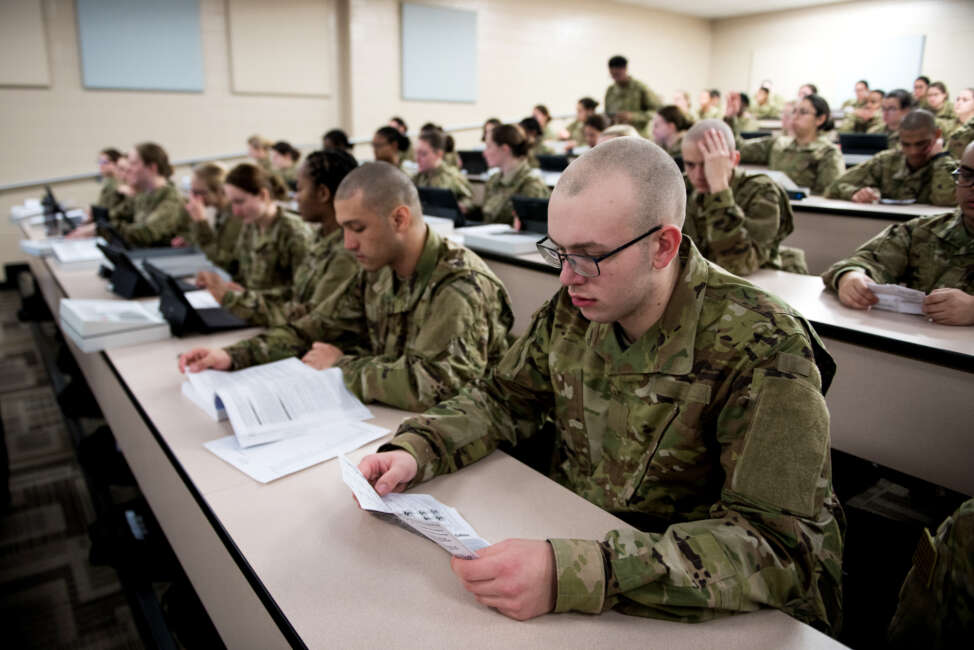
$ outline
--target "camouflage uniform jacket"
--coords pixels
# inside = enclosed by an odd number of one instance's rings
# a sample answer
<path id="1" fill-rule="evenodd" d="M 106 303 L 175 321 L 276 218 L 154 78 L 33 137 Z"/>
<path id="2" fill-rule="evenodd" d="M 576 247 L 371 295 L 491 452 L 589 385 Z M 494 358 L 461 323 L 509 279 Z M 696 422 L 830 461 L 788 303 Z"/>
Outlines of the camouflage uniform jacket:
<path id="1" fill-rule="evenodd" d="M 443 163 L 454 168 L 458 170 L 462 167 L 462 163 L 458 154 L 456 151 L 444 153 Z"/>
<path id="2" fill-rule="evenodd" d="M 444 162 L 427 172 L 420 171 L 413 178 L 414 184 L 418 187 L 429 187 L 447 189 L 451 191 L 455 196 L 459 205 L 465 210 L 469 211 L 474 206 L 473 193 L 469 182 L 463 174 L 455 167 L 448 165 Z"/>
<path id="3" fill-rule="evenodd" d="M 938 288 L 955 288 L 974 295 L 974 235 L 965 224 L 959 207 L 953 213 L 931 217 L 921 217 L 889 226 L 875 237 L 861 246 L 850 258 L 836 262 L 822 275 L 825 285 L 837 291 L 839 277 L 847 271 L 862 270 L 877 283 L 903 284 L 926 293 Z"/>
<path id="4" fill-rule="evenodd" d="M 235 369 L 305 353 L 314 341 L 332 342 L 346 353 L 338 362 L 347 387 L 364 402 L 376 401 L 407 410 L 421 411 L 455 394 L 460 388 L 495 366 L 508 347 L 507 335 L 514 318 L 508 295 L 501 282 L 479 257 L 428 229 L 426 243 L 414 276 L 406 280 L 398 279 L 390 266 L 374 272 L 359 270 L 346 286 L 318 305 L 308 316 L 228 348 Z"/>
<path id="5" fill-rule="evenodd" d="M 915 171 L 908 167 L 905 155 L 899 149 L 883 151 L 869 160 L 850 169 L 828 186 L 825 193 L 826 197 L 848 200 L 860 189 L 867 187 L 877 188 L 883 198 L 900 199 L 915 199 L 919 203 L 949 206 L 956 205 L 955 184 L 951 174 L 958 164 L 947 152 L 939 154 Z"/>
<path id="6" fill-rule="evenodd" d="M 282 302 L 291 298 L 295 273 L 306 256 L 312 233 L 309 227 L 297 216 L 286 212 L 278 206 L 273 222 L 262 232 L 257 223 L 243 224 L 237 244 L 239 266 L 236 280 L 245 287 L 244 291 L 226 291 L 221 305 L 244 320 L 260 319 L 261 306 L 269 300 Z"/>
<path id="7" fill-rule="evenodd" d="M 121 185 L 116 178 L 106 178 L 102 185 L 96 205 L 105 208 L 108 212 L 109 222 L 117 228 L 120 223 L 130 223 L 134 216 L 133 202 L 131 197 L 117 191 Z"/>
<path id="8" fill-rule="evenodd" d="M 734 135 L 738 135 L 742 132 L 753 132 L 759 130 L 759 125 L 757 121 L 748 111 L 739 116 L 724 116 L 724 120 L 732 129 Z"/>
<path id="9" fill-rule="evenodd" d="M 210 261 L 224 269 L 233 276 L 237 275 L 238 269 L 238 255 L 237 244 L 243 224 L 242 219 L 233 215 L 229 202 L 225 207 L 218 209 L 212 227 L 208 221 L 195 221 L 191 220 L 189 229 L 191 242 L 206 254 Z"/>
<path id="10" fill-rule="evenodd" d="M 511 200 L 513 196 L 522 196 L 530 198 L 546 198 L 550 197 L 550 191 L 541 178 L 533 172 L 527 161 L 523 160 L 509 173 L 498 172 L 490 176 L 485 186 L 484 201 L 482 208 L 482 215 L 484 223 L 513 223 L 513 205 Z"/>
<path id="11" fill-rule="evenodd" d="M 958 160 L 962 158 L 963 152 L 967 145 L 974 140 L 974 116 L 965 123 L 953 131 L 950 135 L 945 147 L 952 157 Z"/>
<path id="12" fill-rule="evenodd" d="M 956 114 L 950 101 L 945 101 L 941 108 L 934 112 L 937 127 L 941 129 L 942 133 L 942 137 L 947 138 L 952 131 L 956 129 L 957 123 Z"/>
<path id="13" fill-rule="evenodd" d="M 854 111 L 855 109 L 862 108 L 866 106 L 868 102 L 866 101 L 861 101 L 855 98 L 850 98 L 842 103 L 841 108 L 845 111 Z"/>
<path id="14" fill-rule="evenodd" d="M 599 612 L 611 608 L 635 615 L 695 622 L 770 605 L 825 630 L 838 624 L 841 608 L 842 511 L 831 489 L 829 418 L 821 387 L 830 381 L 835 366 L 806 321 L 781 301 L 704 260 L 688 239 L 681 246 L 682 275 L 661 319 L 628 348 L 621 345 L 615 325 L 590 322 L 580 314 L 564 288 L 536 313 L 528 330 L 513 345 L 494 373 L 420 416 L 405 420 L 394 438 L 379 450 L 402 448 L 418 460 L 417 482 L 460 469 L 492 453 L 502 441 L 514 444 L 540 434 L 546 422 L 553 422 L 551 478 L 589 501 L 636 526 L 610 531 L 603 541 L 552 539 L 557 579 L 555 611 Z"/>
<path id="15" fill-rule="evenodd" d="M 845 165 L 840 149 L 821 133 L 818 138 L 806 145 L 798 144 L 793 136 L 771 136 L 742 141 L 740 145 L 741 163 L 764 165 L 771 169 L 785 172 L 798 186 L 810 188 L 813 194 L 820 194 L 845 171 Z"/>
<path id="16" fill-rule="evenodd" d="M 586 144 L 584 133 L 584 121 L 580 121 L 576 119 L 569 124 L 565 129 L 569 132 L 570 138 L 578 146 Z"/>
<path id="17" fill-rule="evenodd" d="M 611 115 L 620 112 L 625 111 L 630 113 L 629 123 L 645 138 L 647 134 L 647 127 L 651 120 L 654 112 L 663 106 L 663 100 L 642 82 L 631 76 L 625 85 L 614 83 L 607 88 L 603 105 L 606 113 Z"/>
<path id="18" fill-rule="evenodd" d="M 105 177 L 101 185 L 98 198 L 94 204 L 109 209 L 110 205 L 113 201 L 115 196 L 118 196 L 117 190 L 120 182 L 114 177 Z"/>
<path id="19" fill-rule="evenodd" d="M 874 134 L 883 134 L 887 136 L 887 149 L 898 149 L 900 144 L 899 139 L 899 134 L 898 130 L 891 130 L 884 122 L 870 128 L 867 132 Z"/>
<path id="20" fill-rule="evenodd" d="M 178 191 L 170 182 L 156 189 L 136 194 L 133 200 L 133 218 L 131 223 L 123 222 L 116 224 L 116 228 L 127 243 L 135 247 L 169 247 L 174 236 L 187 234 L 190 220 Z"/>
<path id="21" fill-rule="evenodd" d="M 682 147 L 686 132 L 684 131 L 678 132 L 677 137 L 670 146 L 666 148 L 667 153 L 673 157 L 682 157 Z"/>
<path id="22" fill-rule="evenodd" d="M 970 642 L 974 624 L 974 498 L 965 502 L 942 523 L 932 541 L 927 538 L 926 530 L 915 557 L 927 558 L 929 562 L 915 562 L 907 576 L 899 595 L 899 604 L 889 628 L 889 639 L 891 647 L 899 649 L 927 648 L 933 650 L 962 647 Z"/>
<path id="23" fill-rule="evenodd" d="M 843 119 L 837 126 L 837 131 L 845 133 L 847 132 L 864 133 L 870 132 L 870 129 L 875 129 L 884 125 L 881 113 L 878 111 L 869 118 L 863 118 L 852 112 L 847 113 Z"/>
<path id="24" fill-rule="evenodd" d="M 715 119 L 722 119 L 724 115 L 723 107 L 719 105 L 712 105 L 705 109 L 701 108 L 697 110 L 696 120 Z"/>
<path id="25" fill-rule="evenodd" d="M 693 239 L 703 256 L 737 275 L 747 275 L 761 268 L 783 269 L 783 264 L 778 245 L 793 231 L 793 214 L 787 195 L 772 179 L 763 174 L 748 175 L 743 170 L 735 169 L 728 189 L 714 193 L 704 193 L 694 190 L 687 200 L 687 211 L 683 231 Z"/>
<path id="26" fill-rule="evenodd" d="M 296 188 L 298 172 L 300 167 L 300 163 L 296 163 L 288 167 L 277 169 L 275 171 L 284 182 L 285 186 L 290 190 L 294 190 Z"/>
<path id="27" fill-rule="evenodd" d="M 764 105 L 760 105 L 755 102 L 751 104 L 749 109 L 756 119 L 777 119 L 781 117 L 781 113 L 784 105 L 784 99 L 779 95 L 775 94 L 770 96 L 768 100 Z"/>

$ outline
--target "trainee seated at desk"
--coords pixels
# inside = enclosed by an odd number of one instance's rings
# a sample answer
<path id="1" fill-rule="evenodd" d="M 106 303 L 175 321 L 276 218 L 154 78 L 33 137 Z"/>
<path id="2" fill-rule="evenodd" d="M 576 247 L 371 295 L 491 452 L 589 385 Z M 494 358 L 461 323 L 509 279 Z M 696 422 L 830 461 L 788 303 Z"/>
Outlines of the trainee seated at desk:
<path id="1" fill-rule="evenodd" d="M 554 539 L 546 541 L 506 540 L 480 551 L 480 560 L 451 560 L 454 571 L 480 602 L 518 620 L 569 609 L 593 614 L 612 607 L 629 614 L 694 621 L 770 605 L 825 630 L 837 624 L 841 603 L 842 532 L 830 479 L 828 414 L 821 390 L 835 368 L 808 323 L 778 299 L 706 261 L 680 230 L 687 198 L 680 172 L 665 151 L 641 139 L 620 138 L 598 145 L 567 168 L 550 202 L 547 259 L 561 270 L 562 289 L 542 308 L 493 373 L 463 389 L 456 397 L 402 424 L 395 438 L 358 466 L 382 495 L 460 468 L 490 454 L 499 444 L 552 434 L 549 477 L 639 528 L 610 531 L 604 541 Z"/>
<path id="2" fill-rule="evenodd" d="M 885 94 L 882 90 L 873 89 L 869 91 L 867 100 L 865 105 L 846 112 L 845 116 L 836 129 L 841 133 L 862 133 L 873 132 L 883 126 L 882 111 L 882 104 Z"/>
<path id="3" fill-rule="evenodd" d="M 235 282 L 227 282 L 211 271 L 198 273 L 197 284 L 207 289 L 222 306 L 242 319 L 261 319 L 259 309 L 266 300 L 286 301 L 291 298 L 295 273 L 306 257 L 312 233 L 310 228 L 298 217 L 285 212 L 276 202 L 286 197 L 287 193 L 280 178 L 251 163 L 243 163 L 233 168 L 226 177 L 225 188 L 234 212 L 243 222 L 236 248 L 237 275 Z M 254 292 L 262 292 L 260 301 Z"/>
<path id="4" fill-rule="evenodd" d="M 902 121 L 914 108 L 912 95 L 906 89 L 895 89 L 886 94 L 882 101 L 882 124 L 871 128 L 868 133 L 887 135 L 887 149 L 895 149 L 899 147 L 899 132 Z"/>
<path id="5" fill-rule="evenodd" d="M 527 161 L 530 143 L 520 125 L 502 124 L 491 129 L 488 136 L 484 156 L 489 167 L 497 167 L 500 171 L 489 178 L 485 186 L 483 203 L 478 214 L 485 223 L 503 223 L 512 224 L 514 216 L 512 198 L 517 195 L 532 198 L 548 198 L 550 191 L 541 178 L 533 172 Z M 478 215 L 475 210 L 474 219 Z"/>
<path id="6" fill-rule="evenodd" d="M 835 263 L 822 277 L 827 287 L 837 291 L 840 301 L 847 306 L 864 310 L 878 301 L 870 288 L 871 282 L 902 284 L 927 293 L 923 306 L 924 313 L 934 322 L 955 325 L 974 325 L 974 142 L 966 148 L 957 174 L 956 195 L 959 206 L 954 213 L 942 216 L 917 218 L 904 223 L 891 225 L 874 238 L 860 247 L 852 257 Z"/>
<path id="7" fill-rule="evenodd" d="M 440 131 L 428 131 L 420 134 L 415 150 L 418 172 L 414 175 L 413 180 L 417 187 L 428 187 L 446 189 L 450 190 L 454 195 L 461 211 L 465 214 L 471 211 L 474 205 L 473 193 L 470 184 L 456 166 L 446 164 L 444 160 L 446 144 L 446 135 Z"/>
<path id="8" fill-rule="evenodd" d="M 815 194 L 822 194 L 829 185 L 846 170 L 841 152 L 837 146 L 828 139 L 828 134 L 833 128 L 829 105 L 825 100 L 817 95 L 810 95 L 800 101 L 791 115 L 790 127 L 793 135 L 780 135 L 737 141 L 741 163 L 764 165 L 773 170 L 784 171 L 799 187 L 807 187 Z"/>
<path id="9" fill-rule="evenodd" d="M 916 109 L 909 113 L 900 124 L 900 148 L 881 152 L 868 161 L 849 170 L 829 185 L 825 194 L 827 198 L 837 198 L 863 203 L 874 203 L 882 199 L 907 200 L 938 205 L 956 205 L 953 180 L 951 174 L 958 164 L 943 148 L 940 140 L 941 134 L 931 113 L 922 109 Z"/>
<path id="10" fill-rule="evenodd" d="M 108 212 L 110 222 L 132 221 L 133 213 L 132 196 L 134 192 L 128 184 L 127 175 L 129 167 L 127 154 L 110 147 L 101 151 L 98 158 L 99 174 L 103 179 L 98 198 L 94 205 L 105 208 Z M 91 221 L 91 214 L 87 220 Z"/>
<path id="11" fill-rule="evenodd" d="M 787 195 L 771 178 L 762 174 L 748 174 L 736 168 L 739 160 L 730 126 L 721 120 L 704 120 L 695 124 L 684 138 L 682 151 L 686 175 L 694 189 L 687 199 L 684 232 L 692 238 L 706 258 L 739 275 L 747 275 L 761 268 L 772 268 L 801 273 L 807 273 L 803 251 L 779 245 L 794 228 L 792 210 Z"/>
<path id="12" fill-rule="evenodd" d="M 350 390 L 365 402 L 376 401 L 407 410 L 422 410 L 456 393 L 459 388 L 494 367 L 508 347 L 507 334 L 514 320 L 509 298 L 501 282 L 478 256 L 429 230 L 423 220 L 417 190 L 405 174 L 389 164 L 368 162 L 347 175 L 335 194 L 336 219 L 344 231 L 345 243 L 361 267 L 348 282 L 304 317 L 222 350 L 198 348 L 180 357 L 180 369 L 236 369 L 297 355 L 314 368 L 339 367 Z"/>
<path id="13" fill-rule="evenodd" d="M 190 229 L 186 239 L 179 237 L 173 239 L 173 246 L 180 246 L 189 243 L 199 248 L 211 262 L 227 271 L 231 276 L 237 274 L 237 243 L 244 221 L 234 213 L 224 186 L 226 171 L 220 163 L 210 162 L 194 167 L 191 178 L 190 195 L 186 203 L 186 209 L 190 216 Z M 213 221 L 212 226 L 207 214 L 208 210 L 213 212 Z"/>

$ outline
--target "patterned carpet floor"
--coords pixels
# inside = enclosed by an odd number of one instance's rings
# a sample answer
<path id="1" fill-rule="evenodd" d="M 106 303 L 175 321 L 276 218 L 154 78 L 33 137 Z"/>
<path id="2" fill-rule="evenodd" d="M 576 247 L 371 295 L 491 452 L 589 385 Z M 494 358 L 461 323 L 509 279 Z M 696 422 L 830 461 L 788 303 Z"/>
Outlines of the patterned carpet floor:
<path id="1" fill-rule="evenodd" d="M 51 648 L 106 649 L 143 647 L 129 607 L 114 569 L 91 565 L 88 559 L 90 544 L 86 529 L 95 517 L 91 500 L 58 406 L 28 326 L 16 320 L 20 299 L 15 291 L 0 291 L 0 430 L 7 444 L 10 468 L 10 508 L 0 519 L 0 616 L 5 648 Z"/>

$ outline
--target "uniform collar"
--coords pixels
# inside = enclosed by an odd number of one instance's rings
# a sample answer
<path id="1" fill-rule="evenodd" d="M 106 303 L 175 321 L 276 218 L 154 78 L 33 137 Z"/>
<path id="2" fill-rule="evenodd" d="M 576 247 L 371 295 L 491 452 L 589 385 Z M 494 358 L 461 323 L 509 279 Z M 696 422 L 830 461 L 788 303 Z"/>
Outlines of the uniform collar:
<path id="1" fill-rule="evenodd" d="M 662 317 L 641 337 L 624 350 L 619 343 L 613 324 L 590 323 L 586 336 L 586 343 L 608 362 L 611 374 L 655 374 L 686 375 L 692 371 L 697 327 L 706 291 L 710 266 L 700 254 L 690 238 L 684 236 L 679 255 L 682 271 Z"/>
<path id="2" fill-rule="evenodd" d="M 396 277 L 391 265 L 376 273 L 377 277 L 374 281 L 375 290 L 379 293 L 388 297 L 385 301 L 387 313 L 407 313 L 412 311 L 428 286 L 439 261 L 444 243 L 443 239 L 431 229 L 427 227 L 425 244 L 414 274 L 409 278 L 404 279 Z"/>
<path id="3" fill-rule="evenodd" d="M 274 219 L 268 226 L 266 230 L 262 232 L 256 223 L 252 224 L 256 235 L 255 247 L 260 248 L 277 239 L 277 234 L 281 227 L 285 216 L 281 207 L 277 206 Z"/>
<path id="4" fill-rule="evenodd" d="M 531 173 L 531 168 L 526 160 L 521 160 L 515 168 L 508 175 L 500 171 L 500 181 L 501 185 L 508 186 L 517 184 L 525 175 Z"/>
<path id="5" fill-rule="evenodd" d="M 968 249 L 974 252 L 974 237 L 967 229 L 964 223 L 961 209 L 959 206 L 952 215 L 941 223 L 931 228 L 931 230 L 938 238 L 947 243 L 960 252 L 964 252 Z"/>

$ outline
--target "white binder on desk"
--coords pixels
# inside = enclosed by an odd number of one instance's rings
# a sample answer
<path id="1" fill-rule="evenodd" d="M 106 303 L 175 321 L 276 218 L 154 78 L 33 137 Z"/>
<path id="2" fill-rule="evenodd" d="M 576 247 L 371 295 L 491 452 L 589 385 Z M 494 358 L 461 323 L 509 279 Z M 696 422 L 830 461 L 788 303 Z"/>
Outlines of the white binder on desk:
<path id="1" fill-rule="evenodd" d="M 465 244 L 468 248 L 507 255 L 520 255 L 537 251 L 536 243 L 544 237 L 536 233 L 528 233 L 515 231 L 507 224 L 487 224 L 485 225 L 460 228 L 456 232 L 463 235 Z"/>
<path id="2" fill-rule="evenodd" d="M 84 352 L 90 352 L 165 339 L 171 336 L 168 323 L 153 305 L 131 301 L 62 299 L 59 306 L 60 329 Z"/>

